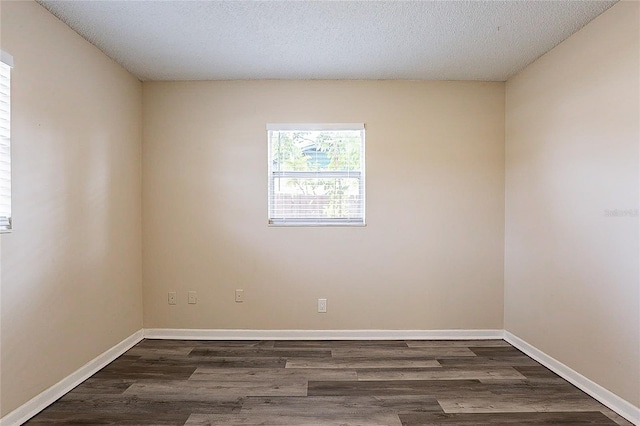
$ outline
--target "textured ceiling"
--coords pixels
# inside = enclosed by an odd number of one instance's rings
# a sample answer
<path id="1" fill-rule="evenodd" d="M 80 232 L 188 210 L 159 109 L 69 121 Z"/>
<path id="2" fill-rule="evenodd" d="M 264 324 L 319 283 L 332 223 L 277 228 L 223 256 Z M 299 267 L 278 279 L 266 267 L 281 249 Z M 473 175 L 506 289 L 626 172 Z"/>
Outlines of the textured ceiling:
<path id="1" fill-rule="evenodd" d="M 62 1 L 38 0 L 42 5 L 80 34 L 142 80 L 309 79 L 404 79 L 504 81 L 562 41 L 615 3 L 611 1 L 303 1 Z"/>

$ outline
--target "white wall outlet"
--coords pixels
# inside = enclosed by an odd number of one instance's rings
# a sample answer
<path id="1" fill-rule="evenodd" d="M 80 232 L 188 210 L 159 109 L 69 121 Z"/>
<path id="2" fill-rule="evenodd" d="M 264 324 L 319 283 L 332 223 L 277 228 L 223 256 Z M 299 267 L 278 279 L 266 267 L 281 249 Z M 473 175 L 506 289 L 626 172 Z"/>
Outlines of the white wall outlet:
<path id="1" fill-rule="evenodd" d="M 171 305 L 176 305 L 177 303 L 177 296 L 176 292 L 169 292 L 168 295 L 168 304 Z"/>
<path id="2" fill-rule="evenodd" d="M 327 311 L 327 299 L 318 299 L 318 313 L 326 313 Z"/>
<path id="3" fill-rule="evenodd" d="M 195 304 L 197 303 L 197 299 L 196 292 L 194 291 L 189 291 L 188 294 L 188 304 Z"/>
<path id="4" fill-rule="evenodd" d="M 244 300 L 244 290 L 242 289 L 236 289 L 235 292 L 235 302 L 238 303 L 242 303 Z"/>

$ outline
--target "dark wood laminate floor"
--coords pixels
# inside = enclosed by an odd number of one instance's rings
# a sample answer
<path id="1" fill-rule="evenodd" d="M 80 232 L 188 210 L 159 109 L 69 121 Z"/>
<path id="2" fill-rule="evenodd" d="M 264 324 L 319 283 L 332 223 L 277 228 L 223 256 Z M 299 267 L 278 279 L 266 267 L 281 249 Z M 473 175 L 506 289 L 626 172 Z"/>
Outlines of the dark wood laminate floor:
<path id="1" fill-rule="evenodd" d="M 26 424 L 137 425 L 184 425 L 193 426 L 216 425 L 339 425 L 343 426 L 500 425 L 630 425 L 625 420 L 502 340 L 472 341 L 194 341 L 144 340 L 32 419 Z"/>

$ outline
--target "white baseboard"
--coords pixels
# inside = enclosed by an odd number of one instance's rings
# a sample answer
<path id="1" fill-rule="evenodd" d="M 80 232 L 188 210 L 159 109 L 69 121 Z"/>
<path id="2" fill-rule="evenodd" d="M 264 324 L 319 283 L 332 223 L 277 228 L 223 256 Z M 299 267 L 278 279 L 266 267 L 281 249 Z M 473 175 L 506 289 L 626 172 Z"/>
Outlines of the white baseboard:
<path id="1" fill-rule="evenodd" d="M 456 340 L 503 339 L 503 330 L 256 330 L 234 329 L 144 329 L 144 337 L 150 339 L 204 340 Z"/>
<path id="2" fill-rule="evenodd" d="M 554 372 L 586 393 L 622 416 L 636 425 L 640 425 L 640 408 L 632 404 L 577 372 L 566 365 L 550 356 L 511 333 L 505 330 L 504 333 L 504 339 L 509 343 Z"/>
<path id="3" fill-rule="evenodd" d="M 140 330 L 109 349 L 68 376 L 0 419 L 0 426 L 16 426 L 21 425 L 94 374 L 108 364 L 117 358 L 143 339 L 143 330 Z"/>

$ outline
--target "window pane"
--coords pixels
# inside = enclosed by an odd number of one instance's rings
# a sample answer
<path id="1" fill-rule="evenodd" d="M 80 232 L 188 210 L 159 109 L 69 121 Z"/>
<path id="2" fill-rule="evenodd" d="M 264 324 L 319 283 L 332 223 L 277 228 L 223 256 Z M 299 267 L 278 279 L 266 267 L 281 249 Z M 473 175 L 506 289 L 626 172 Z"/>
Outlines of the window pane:
<path id="1" fill-rule="evenodd" d="M 0 61 L 0 232 L 7 232 L 11 230 L 11 165 L 10 114 L 11 110 L 10 105 L 10 84 L 11 70 L 10 66 Z"/>
<path id="2" fill-rule="evenodd" d="M 361 166 L 361 131 L 349 130 L 345 131 L 271 131 L 272 154 L 272 170 L 279 171 L 321 171 L 330 170 L 337 171 L 360 170 Z"/>
<path id="3" fill-rule="evenodd" d="M 293 178 L 273 178 L 272 218 L 355 218 L 362 217 L 360 178 Z"/>

